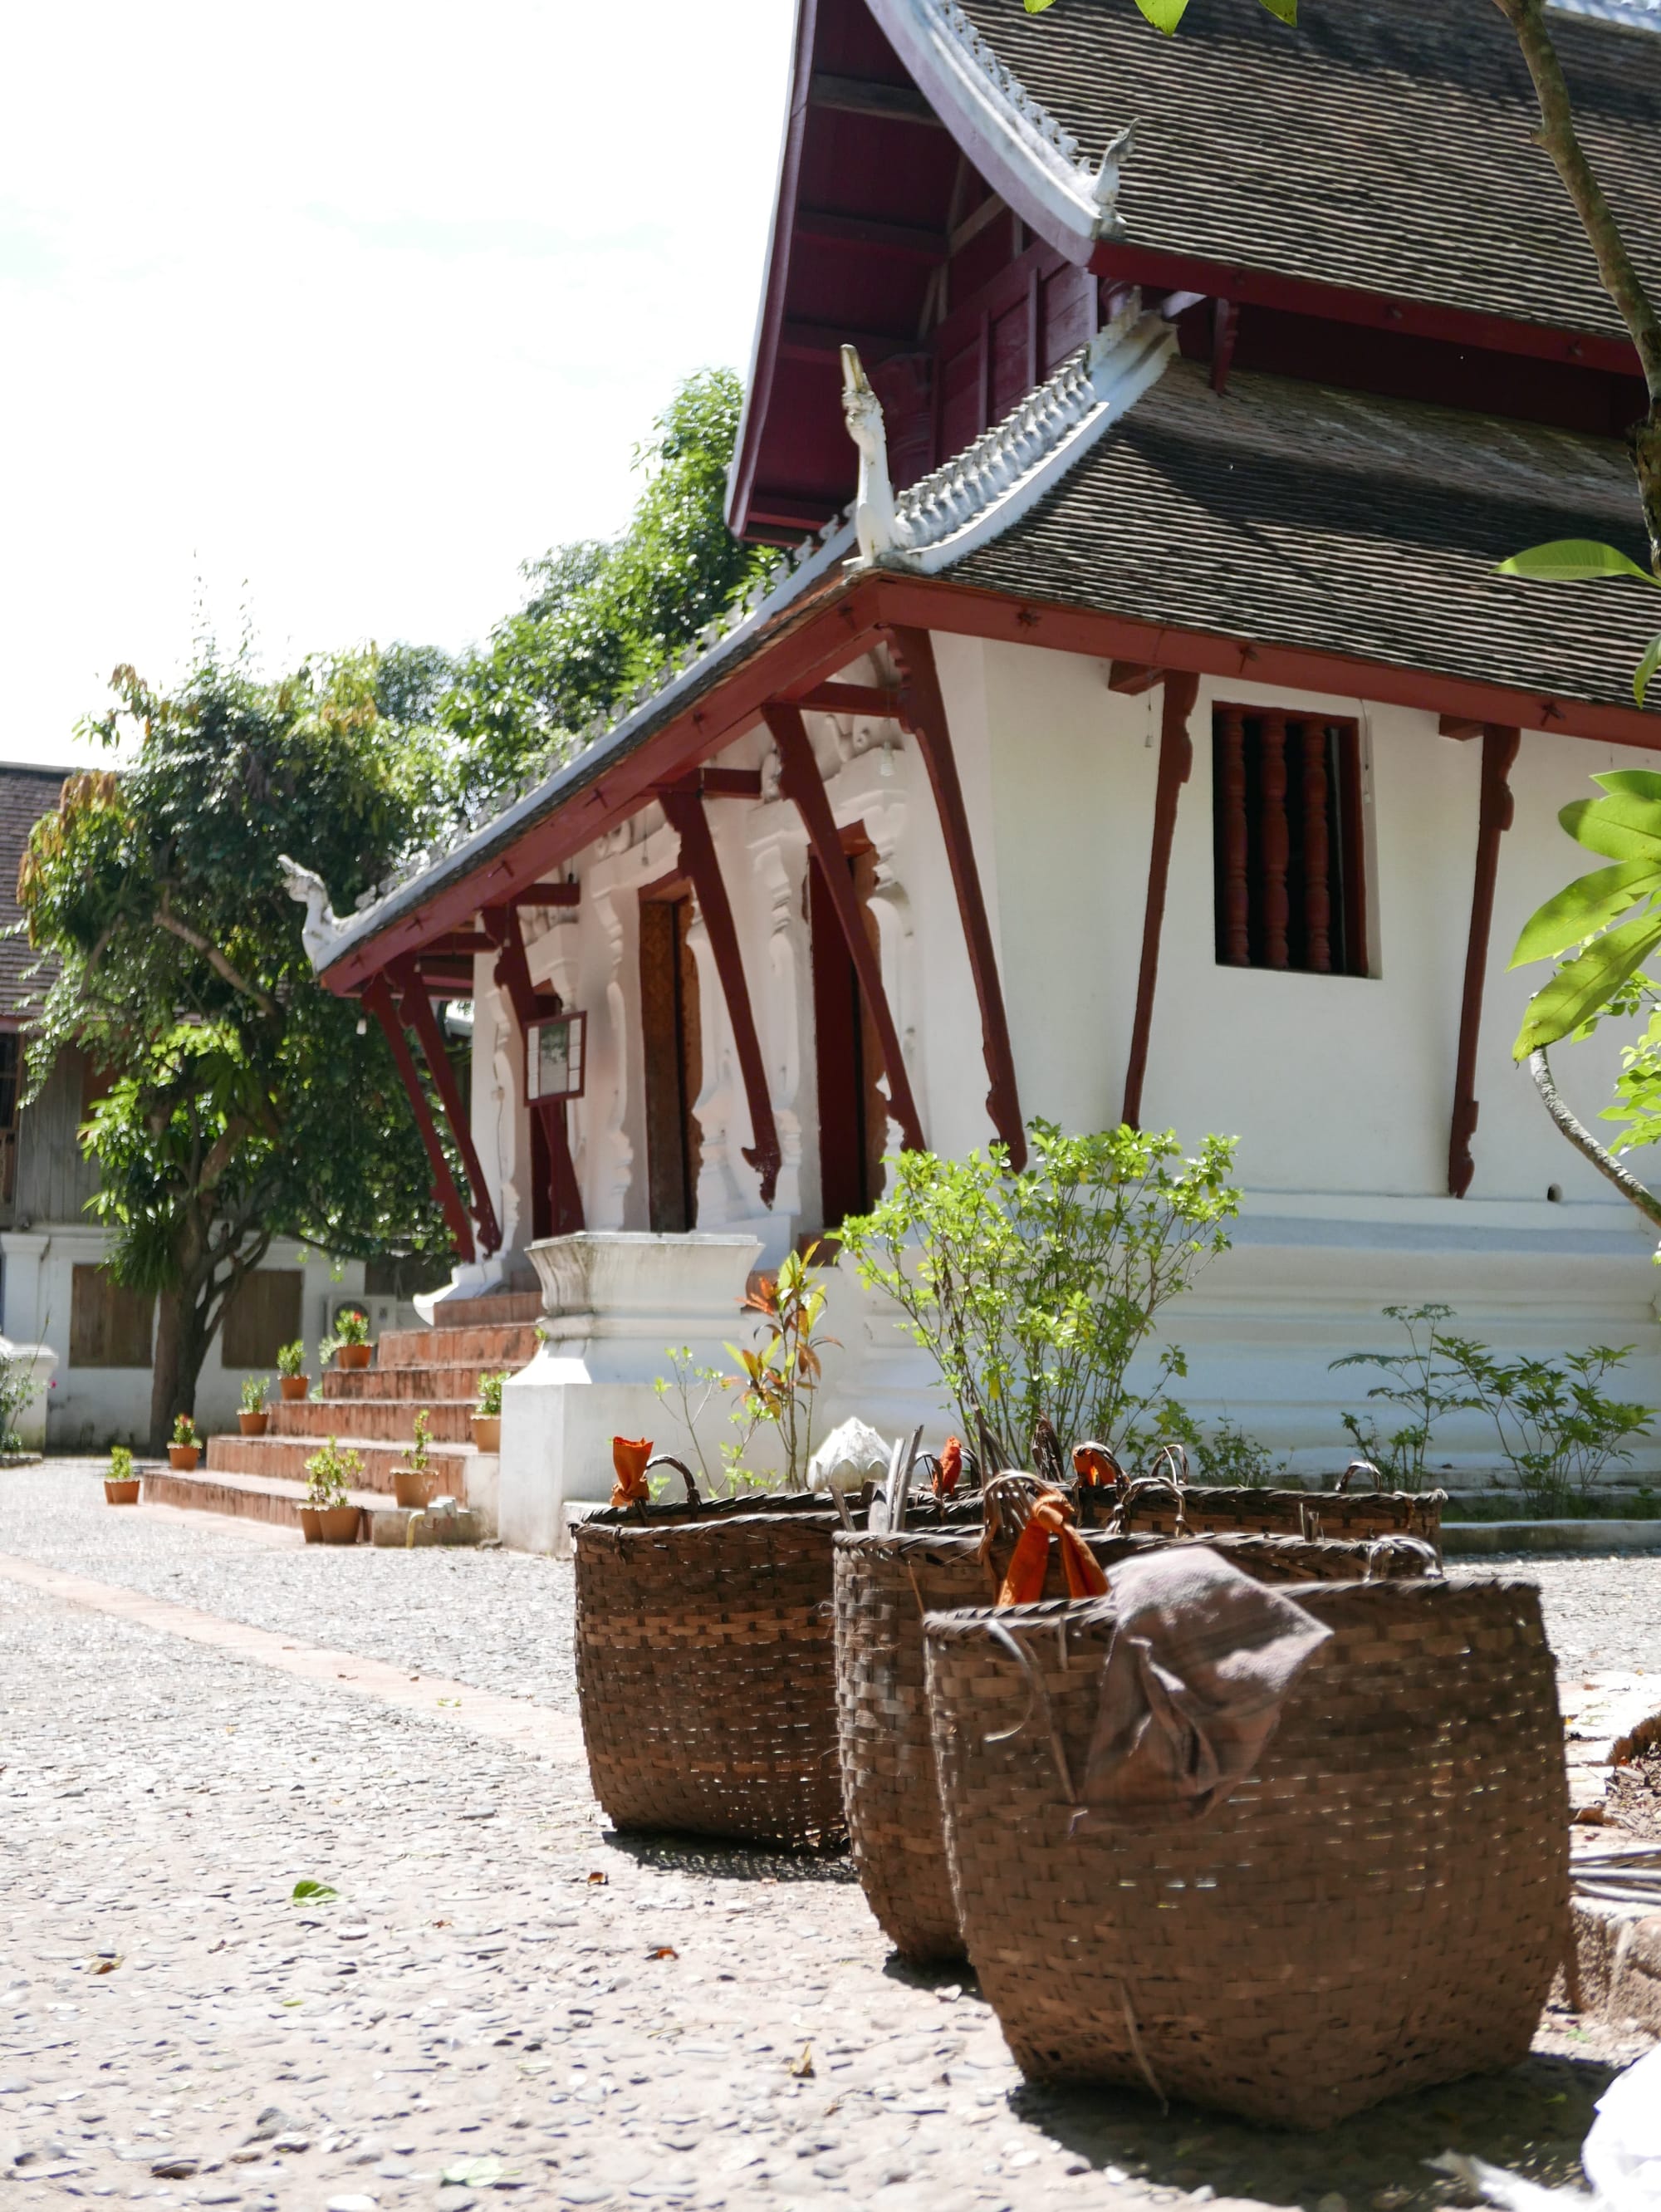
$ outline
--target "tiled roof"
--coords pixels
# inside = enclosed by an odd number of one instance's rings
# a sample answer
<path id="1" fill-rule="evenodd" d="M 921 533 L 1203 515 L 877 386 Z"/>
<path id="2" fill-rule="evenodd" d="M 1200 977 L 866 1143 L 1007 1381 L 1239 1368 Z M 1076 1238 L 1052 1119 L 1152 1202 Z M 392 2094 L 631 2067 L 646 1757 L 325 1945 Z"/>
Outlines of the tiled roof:
<path id="1" fill-rule="evenodd" d="M 1193 0 L 1174 39 L 1156 35 L 1128 0 L 1066 0 L 1034 16 L 1017 0 L 961 0 L 961 10 L 1002 66 L 1093 161 L 1128 123 L 1137 126 L 1116 203 L 1125 244 L 1299 279 L 1592 332 L 1623 334 L 1549 157 L 1534 143 L 1537 106 L 1513 35 L 1493 0 L 1324 0 L 1304 8 L 1294 32 L 1247 0 Z M 1647 276 L 1661 283 L 1661 37 L 1609 21 L 1554 12 L 1551 27 L 1571 85 L 1585 144 Z"/>
<path id="2" fill-rule="evenodd" d="M 1647 636 L 1661 625 L 1661 599 L 1638 582 L 1547 586 L 1494 575 L 1494 562 L 1531 544 L 1565 536 L 1607 538 L 1641 561 L 1646 551 L 1630 465 L 1619 442 L 1237 372 L 1220 398 L 1198 366 L 1178 362 L 1029 514 L 948 572 L 955 580 L 1203 631 L 1326 651 L 1582 701 L 1631 706 L 1631 674 Z"/>
<path id="3" fill-rule="evenodd" d="M 64 780 L 73 770 L 67 768 L 39 768 L 0 763 L 0 931 L 7 932 L 21 919 L 15 894 L 18 871 L 33 823 L 57 806 Z M 52 967 L 31 976 L 41 960 L 22 935 L 0 934 L 0 1026 L 8 1026 L 38 1012 L 53 975 Z"/>

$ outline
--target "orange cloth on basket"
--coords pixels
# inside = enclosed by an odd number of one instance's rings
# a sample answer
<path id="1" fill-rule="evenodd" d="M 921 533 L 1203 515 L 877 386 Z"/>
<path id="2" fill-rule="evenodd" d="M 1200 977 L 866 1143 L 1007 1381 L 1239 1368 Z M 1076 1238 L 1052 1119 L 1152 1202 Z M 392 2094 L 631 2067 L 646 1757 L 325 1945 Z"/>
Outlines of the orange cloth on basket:
<path id="1" fill-rule="evenodd" d="M 1068 1596 L 1074 1599 L 1106 1594 L 1108 1585 L 1105 1573 L 1076 1529 L 1072 1506 L 1058 1491 L 1042 1491 L 1017 1541 L 997 1601 L 997 1607 L 1035 1602 L 1042 1599 L 1052 1535 L 1058 1539 Z"/>
<path id="2" fill-rule="evenodd" d="M 1121 1478 L 1122 1473 L 1112 1454 L 1106 1447 L 1088 1443 L 1074 1445 L 1072 1455 L 1073 1469 L 1081 1485 L 1088 1487 L 1112 1486 Z"/>
<path id="3" fill-rule="evenodd" d="M 613 1437 L 613 1459 L 616 1480 L 609 1504 L 614 1507 L 649 1503 L 650 1491 L 646 1477 L 646 1467 L 652 1454 L 652 1440 L 632 1441 L 618 1437 Z"/>
<path id="4" fill-rule="evenodd" d="M 956 1436 L 948 1437 L 940 1455 L 933 1486 L 936 1496 L 945 1500 L 953 1495 L 961 1476 L 962 1463 L 962 1443 Z"/>

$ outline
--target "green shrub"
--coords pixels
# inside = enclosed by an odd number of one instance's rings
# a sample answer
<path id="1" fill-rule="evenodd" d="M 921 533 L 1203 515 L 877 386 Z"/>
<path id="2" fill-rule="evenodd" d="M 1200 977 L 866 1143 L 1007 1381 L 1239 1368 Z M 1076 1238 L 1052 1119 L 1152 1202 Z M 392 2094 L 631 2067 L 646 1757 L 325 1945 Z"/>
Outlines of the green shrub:
<path id="1" fill-rule="evenodd" d="M 349 1504 L 348 1492 L 360 1483 L 364 1466 L 361 1455 L 355 1449 L 341 1448 L 332 1436 L 305 1462 L 308 1479 L 306 1499 L 306 1505 L 324 1510 Z"/>
<path id="2" fill-rule="evenodd" d="M 116 1482 L 131 1480 L 133 1473 L 133 1462 L 131 1449 L 120 1444 L 112 1447 L 106 1480 Z"/>
<path id="3" fill-rule="evenodd" d="M 481 1417 L 489 1419 L 500 1418 L 501 1414 L 503 1386 L 506 1377 L 504 1373 L 481 1374 L 478 1387 L 477 1414 Z"/>
<path id="4" fill-rule="evenodd" d="M 257 1414 L 265 1411 L 270 1393 L 270 1378 L 264 1376 L 251 1376 L 245 1378 L 240 1389 L 240 1406 L 244 1413 Z"/>
<path id="5" fill-rule="evenodd" d="M 176 1418 L 171 1440 L 173 1445 L 184 1448 L 201 1449 L 203 1439 L 190 1414 L 181 1413 Z"/>
<path id="6" fill-rule="evenodd" d="M 297 1379 L 306 1374 L 306 1353 L 303 1340 L 297 1340 L 281 1347 L 276 1358 L 279 1376 L 290 1379 Z"/>

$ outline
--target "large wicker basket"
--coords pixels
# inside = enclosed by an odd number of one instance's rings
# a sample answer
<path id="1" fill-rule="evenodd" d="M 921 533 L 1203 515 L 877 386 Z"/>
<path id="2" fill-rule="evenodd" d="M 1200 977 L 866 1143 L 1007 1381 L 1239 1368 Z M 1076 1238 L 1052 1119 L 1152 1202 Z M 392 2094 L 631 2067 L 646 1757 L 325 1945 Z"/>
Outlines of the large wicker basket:
<path id="1" fill-rule="evenodd" d="M 999 1643 L 985 1612 L 932 1616 L 926 1626 L 927 1683 L 951 1869 L 971 1957 L 1016 2059 L 1028 2076 L 1054 2081 L 1130 2083 L 1294 2128 L 1320 2128 L 1392 2094 L 1519 2063 L 1525 2056 L 1567 1937 L 1567 1803 L 1555 1682 L 1534 1587 L 1423 1581 L 1309 1589 L 1297 1601 L 1334 1632 L 1294 1686 L 1254 1773 L 1206 1820 L 1149 1828 L 1090 1824 L 1070 1832 L 1070 1777 L 1082 1774 L 1115 1614 L 1112 1598 L 1010 1609 L 996 1619 L 1022 1639 L 1031 1667 Z"/>
<path id="2" fill-rule="evenodd" d="M 912 1963 L 944 1963 L 962 1958 L 965 1947 L 949 1880 L 924 1689 L 924 1613 L 991 1601 L 1009 1556 L 1007 1539 L 985 1563 L 979 1558 L 979 1535 L 928 1530 L 894 1535 L 838 1534 L 834 1539 L 836 1698 L 844 1801 L 852 1853 L 871 1911 L 898 1953 Z M 1419 1575 L 1425 1562 L 1411 1546 L 1375 1547 L 1281 1537 L 1222 1536 L 1209 1545 L 1261 1582 L 1355 1581 L 1368 1572 Z M 1086 1540 L 1103 1566 L 1168 1539 L 1092 1535 Z M 1046 1595 L 1063 1595 L 1059 1559 L 1052 1548 Z"/>
<path id="3" fill-rule="evenodd" d="M 1118 1532 L 1166 1535 L 1238 1533 L 1357 1541 L 1392 1534 L 1410 1535 L 1440 1548 L 1445 1492 L 1318 1492 L 1250 1487 L 1225 1488 L 1143 1479 L 1131 1486 L 1129 1495 L 1116 1502 L 1112 1489 L 1082 1487 L 1076 1496 L 1084 1525 L 1110 1523 Z"/>

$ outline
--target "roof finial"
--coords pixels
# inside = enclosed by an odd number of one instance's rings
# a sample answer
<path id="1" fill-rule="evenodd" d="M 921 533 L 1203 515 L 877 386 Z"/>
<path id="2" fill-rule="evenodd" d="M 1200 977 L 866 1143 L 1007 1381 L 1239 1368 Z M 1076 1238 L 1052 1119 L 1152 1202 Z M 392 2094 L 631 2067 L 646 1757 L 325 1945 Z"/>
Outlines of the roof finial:
<path id="1" fill-rule="evenodd" d="M 844 343 L 840 349 L 843 371 L 843 404 L 847 429 L 861 456 L 855 505 L 855 526 L 861 561 L 870 566 L 892 550 L 894 543 L 894 500 L 888 459 L 885 426 L 881 404 L 867 377 L 855 347 Z"/>
<path id="2" fill-rule="evenodd" d="M 1134 121 L 1126 125 L 1108 142 L 1092 184 L 1092 193 L 1104 216 L 1115 216 L 1121 180 L 1121 166 L 1132 149 L 1136 125 Z"/>

